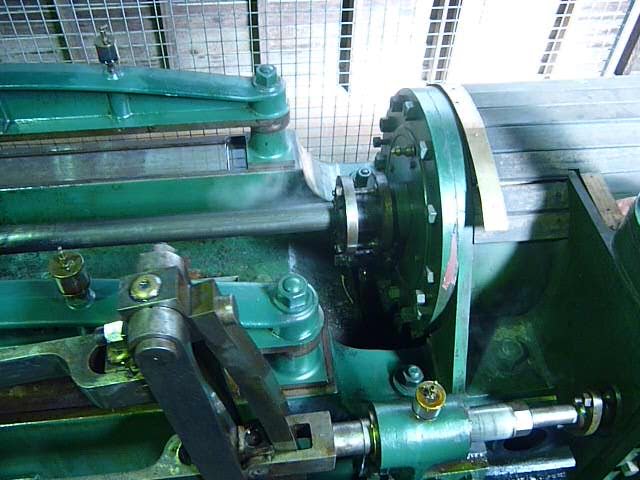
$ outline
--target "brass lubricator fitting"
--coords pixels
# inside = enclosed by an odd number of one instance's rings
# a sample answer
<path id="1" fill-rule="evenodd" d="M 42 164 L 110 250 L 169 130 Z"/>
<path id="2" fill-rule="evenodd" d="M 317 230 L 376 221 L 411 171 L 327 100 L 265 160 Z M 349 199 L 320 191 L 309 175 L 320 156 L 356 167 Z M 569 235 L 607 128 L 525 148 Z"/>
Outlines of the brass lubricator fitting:
<path id="1" fill-rule="evenodd" d="M 445 403 L 446 399 L 446 391 L 437 381 L 424 381 L 417 386 L 415 396 L 412 403 L 413 411 L 418 418 L 424 420 L 432 420 L 437 417 Z"/>
<path id="2" fill-rule="evenodd" d="M 48 267 L 49 272 L 55 281 L 59 292 L 64 296 L 68 306 L 73 309 L 84 308 L 91 304 L 95 296 L 94 292 L 90 287 L 90 277 L 86 271 L 83 256 L 76 252 L 66 252 L 59 246 L 57 254 L 51 257 Z"/>

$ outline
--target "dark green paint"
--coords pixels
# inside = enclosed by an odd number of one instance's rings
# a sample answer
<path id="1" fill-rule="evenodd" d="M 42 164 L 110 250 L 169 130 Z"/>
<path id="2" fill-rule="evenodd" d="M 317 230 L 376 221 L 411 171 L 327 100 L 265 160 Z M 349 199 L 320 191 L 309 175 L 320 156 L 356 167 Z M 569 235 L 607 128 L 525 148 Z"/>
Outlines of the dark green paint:
<path id="1" fill-rule="evenodd" d="M 238 210 L 262 207 L 266 204 L 275 202 L 292 193 L 302 180 L 302 171 L 293 169 L 241 173 L 177 179 L 155 179 L 106 183 L 89 183 L 31 188 L 4 189 L 0 191 L 0 223 L 6 224 L 53 223 L 73 221 L 107 220 L 151 216 Z M 38 204 L 38 208 L 31 207 Z"/>
<path id="2" fill-rule="evenodd" d="M 42 474 L 46 478 L 115 473 L 125 470 L 134 470 L 150 466 L 158 459 L 172 432 L 162 413 L 156 409 L 140 408 L 120 412 L 86 413 L 77 417 L 41 421 L 0 424 L 0 455 L 2 459 L 0 471 L 1 478 L 35 478 Z"/>

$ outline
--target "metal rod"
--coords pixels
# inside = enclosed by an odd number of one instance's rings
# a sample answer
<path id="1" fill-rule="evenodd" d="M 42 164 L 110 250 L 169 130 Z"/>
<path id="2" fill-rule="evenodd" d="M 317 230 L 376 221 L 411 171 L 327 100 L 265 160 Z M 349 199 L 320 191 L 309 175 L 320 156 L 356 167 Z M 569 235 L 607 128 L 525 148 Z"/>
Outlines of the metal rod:
<path id="1" fill-rule="evenodd" d="M 553 426 L 577 424 L 578 420 L 578 413 L 576 409 L 573 405 L 555 405 L 553 406 L 534 408 L 531 409 L 531 414 L 533 421 L 533 428 L 541 428 Z"/>
<path id="2" fill-rule="evenodd" d="M 333 428 L 335 450 L 337 458 L 351 456 L 361 456 L 366 455 L 371 451 L 370 428 L 370 421 L 367 419 L 334 423 Z"/>
<path id="3" fill-rule="evenodd" d="M 95 222 L 82 222 L 53 224 L 5 225 L 0 227 L 0 253 L 19 253 L 23 252 L 55 250 L 60 246 L 66 248 L 77 248 L 134 244 L 240 236 L 253 236 L 324 231 L 329 230 L 331 204 L 322 202 L 288 206 L 270 209 L 138 218 Z"/>
<path id="4" fill-rule="evenodd" d="M 505 403 L 474 407 L 469 410 L 469 416 L 472 427 L 471 437 L 473 441 L 487 441 L 502 440 L 526 435 L 536 428 L 555 427 L 555 426 L 575 424 L 578 420 L 578 413 L 574 405 L 556 405 L 544 407 L 531 408 L 523 403 L 516 402 L 508 404 Z"/>

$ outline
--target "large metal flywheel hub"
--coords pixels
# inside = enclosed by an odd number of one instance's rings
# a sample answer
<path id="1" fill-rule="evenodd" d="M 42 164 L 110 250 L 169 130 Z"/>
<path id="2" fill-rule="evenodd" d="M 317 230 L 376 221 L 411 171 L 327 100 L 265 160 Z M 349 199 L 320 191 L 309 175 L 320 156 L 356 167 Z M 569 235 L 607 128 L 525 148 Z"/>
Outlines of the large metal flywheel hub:
<path id="1" fill-rule="evenodd" d="M 416 336 L 424 334 L 430 324 L 444 309 L 455 288 L 458 270 L 458 232 L 465 219 L 466 185 L 465 153 L 454 110 L 445 94 L 437 86 L 420 89 L 404 89 L 392 98 L 387 115 L 379 123 L 384 136 L 373 144 L 381 148 L 374 162 L 378 177 L 383 176 L 387 184 L 384 190 L 377 188 L 379 181 L 362 182 L 360 172 L 354 177 L 340 177 L 337 193 L 343 195 L 345 183 L 354 183 L 354 193 L 346 196 L 357 200 L 351 203 L 337 194 L 341 208 L 351 209 L 351 218 L 382 225 L 378 235 L 392 238 L 392 242 L 368 241 L 368 248 L 352 236 L 350 244 L 337 249 L 347 252 L 354 252 L 351 258 L 376 253 L 379 288 L 389 309 L 393 310 L 399 327 Z M 385 196 L 389 196 L 388 209 L 373 210 L 367 204 L 382 204 Z M 373 222 L 368 215 L 391 215 L 392 220 Z M 379 197 L 378 203 L 370 200 Z"/>

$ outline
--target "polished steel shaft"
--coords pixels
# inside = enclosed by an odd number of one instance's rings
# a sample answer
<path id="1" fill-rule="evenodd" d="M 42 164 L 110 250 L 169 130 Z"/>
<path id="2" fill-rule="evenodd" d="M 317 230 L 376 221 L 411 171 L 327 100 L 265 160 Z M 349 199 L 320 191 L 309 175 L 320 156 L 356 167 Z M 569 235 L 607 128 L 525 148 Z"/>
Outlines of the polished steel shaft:
<path id="1" fill-rule="evenodd" d="M 371 424 L 368 419 L 362 419 L 358 420 L 334 423 L 333 426 L 334 444 L 337 458 L 352 456 L 361 456 L 366 455 L 370 452 L 371 448 L 370 432 Z"/>
<path id="2" fill-rule="evenodd" d="M 472 427 L 471 434 L 472 441 L 490 441 L 506 439 L 526 435 L 536 428 L 554 427 L 561 425 L 572 425 L 578 423 L 578 413 L 574 405 L 555 405 L 543 407 L 531 408 L 522 403 L 515 402 L 513 403 L 502 403 L 471 408 L 468 412 Z"/>
<path id="3" fill-rule="evenodd" d="M 164 216 L 92 222 L 83 222 L 48 224 L 5 225 L 0 227 L 0 252 L 4 253 L 55 250 L 59 247 L 76 248 L 176 241 L 239 236 L 253 236 L 324 231 L 329 229 L 331 204 L 326 201 L 257 210 L 248 210 L 173 216 Z"/>

